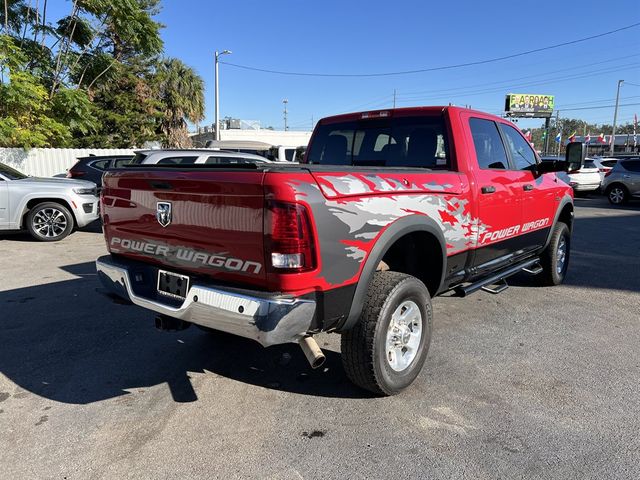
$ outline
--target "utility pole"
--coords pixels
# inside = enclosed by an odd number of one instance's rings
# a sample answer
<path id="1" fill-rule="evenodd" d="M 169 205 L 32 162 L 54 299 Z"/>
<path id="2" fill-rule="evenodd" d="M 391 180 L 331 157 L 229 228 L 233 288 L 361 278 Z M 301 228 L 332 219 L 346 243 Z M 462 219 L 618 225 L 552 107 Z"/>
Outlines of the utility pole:
<path id="1" fill-rule="evenodd" d="M 559 110 L 557 110 L 556 113 L 556 128 L 558 132 L 560 135 L 560 140 L 558 143 L 557 157 L 561 156 L 560 155 L 560 151 L 562 142 L 562 131 L 560 127 L 559 116 Z"/>
<path id="2" fill-rule="evenodd" d="M 287 119 L 288 112 L 287 109 L 288 100 L 287 99 L 283 99 L 282 103 L 284 104 L 284 112 L 283 110 L 284 116 L 284 130 L 286 131 L 288 130 Z"/>
<path id="3" fill-rule="evenodd" d="M 395 110 L 396 106 L 396 89 L 394 89 L 393 94 L 393 107 Z"/>
<path id="4" fill-rule="evenodd" d="M 219 109 L 219 56 L 233 53 L 228 50 L 223 50 L 221 53 L 216 50 L 215 53 L 215 70 L 214 74 L 215 78 L 215 120 L 215 140 L 219 141 L 220 139 Z"/>
<path id="5" fill-rule="evenodd" d="M 614 155 L 615 138 L 616 126 L 618 109 L 620 88 L 625 80 L 618 80 L 617 89 L 616 100 L 615 104 L 614 115 L 612 133 L 610 149 L 610 155 Z"/>

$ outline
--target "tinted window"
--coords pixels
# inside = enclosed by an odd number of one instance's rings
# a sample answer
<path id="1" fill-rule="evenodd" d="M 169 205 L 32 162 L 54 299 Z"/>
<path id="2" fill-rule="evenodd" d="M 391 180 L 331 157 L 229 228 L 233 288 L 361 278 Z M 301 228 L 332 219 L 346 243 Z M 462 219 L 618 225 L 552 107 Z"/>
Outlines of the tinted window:
<path id="1" fill-rule="evenodd" d="M 505 150 L 495 122 L 488 120 L 475 118 L 471 118 L 469 122 L 475 148 L 478 163 L 481 169 L 508 169 L 508 162 Z"/>
<path id="2" fill-rule="evenodd" d="M 121 168 L 125 165 L 131 164 L 132 163 L 132 159 L 130 158 L 119 158 L 114 161 L 113 167 L 116 168 Z"/>
<path id="3" fill-rule="evenodd" d="M 583 168 L 588 168 L 592 169 L 594 168 L 598 168 L 594 161 L 593 160 L 585 159 L 584 163 L 583 164 Z"/>
<path id="4" fill-rule="evenodd" d="M 407 167 L 446 168 L 450 167 L 444 121 L 442 116 L 413 117 L 364 119 L 356 121 L 325 124 L 317 126 L 307 159 L 308 163 L 318 164 Z"/>
<path id="5" fill-rule="evenodd" d="M 631 161 L 622 161 L 620 162 L 625 169 L 632 172 L 640 172 L 640 160 L 633 160 Z"/>
<path id="6" fill-rule="evenodd" d="M 513 161 L 517 170 L 531 170 L 536 164 L 536 159 L 535 154 L 528 141 L 521 135 L 517 129 L 509 125 L 503 124 L 500 125 L 505 137 L 507 148 L 509 149 Z"/>
<path id="7" fill-rule="evenodd" d="M 163 158 L 156 163 L 158 164 L 194 164 L 198 157 L 186 157 L 181 156 L 177 157 L 169 157 Z"/>
<path id="8" fill-rule="evenodd" d="M 146 153 L 136 153 L 132 161 L 130 162 L 133 164 L 139 164 L 143 163 L 143 160 L 149 155 Z"/>
<path id="9" fill-rule="evenodd" d="M 0 173 L 4 175 L 7 178 L 11 180 L 17 180 L 27 178 L 27 176 L 16 170 L 6 165 L 0 163 Z"/>
<path id="10" fill-rule="evenodd" d="M 254 161 L 247 159 L 236 157 L 211 156 L 210 156 L 205 162 L 207 164 L 246 164 L 261 163 L 263 162 Z"/>
<path id="11" fill-rule="evenodd" d="M 296 150 L 294 149 L 285 149 L 285 157 L 287 161 L 293 161 L 296 153 Z"/>
<path id="12" fill-rule="evenodd" d="M 606 160 L 601 162 L 601 164 L 605 167 L 614 167 L 617 162 L 617 160 Z"/>
<path id="13" fill-rule="evenodd" d="M 105 170 L 109 167 L 110 160 L 106 159 L 108 160 L 101 160 L 93 162 L 90 165 L 94 168 L 101 170 Z"/>

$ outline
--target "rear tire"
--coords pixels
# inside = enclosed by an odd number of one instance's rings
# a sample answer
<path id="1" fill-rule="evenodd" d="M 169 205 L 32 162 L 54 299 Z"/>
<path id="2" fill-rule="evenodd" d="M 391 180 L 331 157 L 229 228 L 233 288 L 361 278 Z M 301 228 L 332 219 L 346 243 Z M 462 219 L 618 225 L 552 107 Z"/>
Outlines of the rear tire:
<path id="1" fill-rule="evenodd" d="M 540 263 L 543 270 L 538 276 L 539 283 L 544 286 L 555 286 L 561 284 L 564 280 L 569 265 L 571 237 L 568 226 L 562 222 L 557 222 L 554 226 L 549 244 L 540 257 Z"/>
<path id="2" fill-rule="evenodd" d="M 416 278 L 403 273 L 390 271 L 377 271 L 368 288 L 363 310 L 357 324 L 350 330 L 341 335 L 341 348 L 343 365 L 348 378 L 356 385 L 379 395 L 395 395 L 410 385 L 420 373 L 427 356 L 431 338 L 432 320 L 432 312 L 429 292 L 423 283 Z"/>
<path id="3" fill-rule="evenodd" d="M 629 198 L 629 194 L 627 190 L 623 185 L 617 184 L 613 184 L 607 188 L 606 194 L 608 199 L 611 204 L 618 206 L 626 204 Z"/>
<path id="4" fill-rule="evenodd" d="M 36 240 L 46 242 L 50 242 L 62 240 L 70 234 L 74 227 L 74 218 L 68 209 L 61 204 L 53 202 L 45 202 L 37 205 L 30 210 L 26 218 L 26 226 L 31 236 Z"/>

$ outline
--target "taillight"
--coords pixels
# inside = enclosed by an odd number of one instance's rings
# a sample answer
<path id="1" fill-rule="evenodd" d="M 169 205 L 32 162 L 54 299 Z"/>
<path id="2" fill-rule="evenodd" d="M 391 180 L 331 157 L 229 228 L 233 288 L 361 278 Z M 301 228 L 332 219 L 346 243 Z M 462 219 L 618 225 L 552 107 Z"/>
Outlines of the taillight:
<path id="1" fill-rule="evenodd" d="M 293 203 L 277 202 L 267 202 L 265 221 L 265 229 L 267 258 L 273 270 L 280 271 L 293 271 L 298 272 L 313 269 L 315 265 L 315 254 L 311 224 L 307 210 L 303 205 Z"/>
<path id="2" fill-rule="evenodd" d="M 71 169 L 67 171 L 67 178 L 78 178 L 83 176 L 87 173 L 86 172 Z"/>
<path id="3" fill-rule="evenodd" d="M 605 177 L 606 177 L 610 176 L 613 172 L 613 170 L 611 169 L 609 170 L 605 173 Z"/>

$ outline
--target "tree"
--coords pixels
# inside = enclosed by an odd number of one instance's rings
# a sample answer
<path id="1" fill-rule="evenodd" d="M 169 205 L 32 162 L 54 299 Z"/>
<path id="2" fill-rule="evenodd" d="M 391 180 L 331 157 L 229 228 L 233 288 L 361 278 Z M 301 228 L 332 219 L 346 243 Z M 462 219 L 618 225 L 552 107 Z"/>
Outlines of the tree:
<path id="1" fill-rule="evenodd" d="M 187 121 L 195 123 L 204 119 L 204 83 L 201 77 L 192 69 L 177 59 L 165 59 L 159 66 L 157 73 L 157 78 L 159 94 L 159 99 L 162 103 L 164 110 L 161 122 L 161 129 L 165 136 L 165 145 L 172 147 L 184 147 L 191 146 L 191 141 L 187 134 Z"/>
<path id="2" fill-rule="evenodd" d="M 71 139 L 71 128 L 56 119 L 47 100 L 48 95 L 46 89 L 37 78 L 25 69 L 27 58 L 15 43 L 13 39 L 5 35 L 0 35 L 0 69 L 2 81 L 0 85 L 0 145 L 11 147 L 44 147 L 54 145 L 67 145 Z M 83 128 L 88 128 L 88 124 L 82 124 Z M 79 122 L 75 127 L 81 127 Z"/>
<path id="3" fill-rule="evenodd" d="M 0 9 L 0 23 L 3 27 L 4 56 L 0 60 L 0 89 L 2 105 L 0 109 L 0 124 L 3 134 L 0 145 L 132 147 L 141 145 L 148 140 L 163 140 L 167 143 L 180 144 L 187 142 L 186 121 L 198 121 L 203 115 L 203 82 L 191 69 L 178 61 L 167 65 L 160 57 L 163 45 L 160 35 L 161 25 L 152 18 L 158 12 L 159 0 L 71 0 L 69 13 L 52 21 L 47 15 L 47 1 L 19 0 L 3 0 L 4 8 Z M 170 90 L 175 87 L 181 90 L 175 93 Z M 185 75 L 183 81 L 176 75 Z"/>

